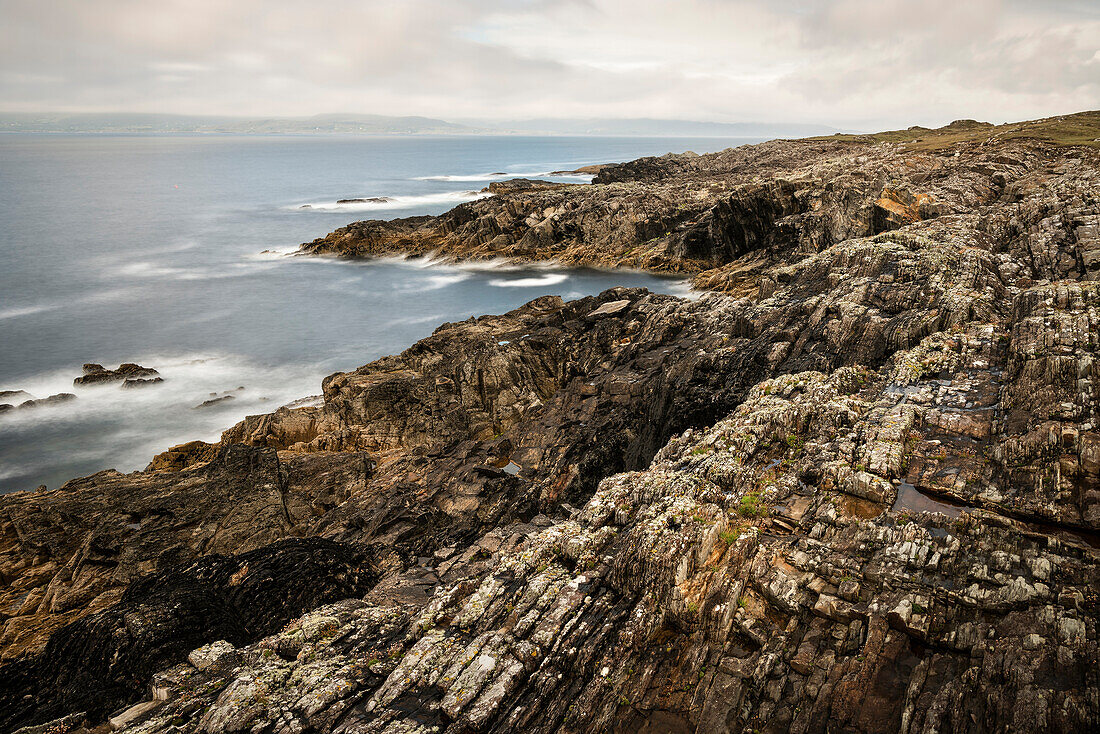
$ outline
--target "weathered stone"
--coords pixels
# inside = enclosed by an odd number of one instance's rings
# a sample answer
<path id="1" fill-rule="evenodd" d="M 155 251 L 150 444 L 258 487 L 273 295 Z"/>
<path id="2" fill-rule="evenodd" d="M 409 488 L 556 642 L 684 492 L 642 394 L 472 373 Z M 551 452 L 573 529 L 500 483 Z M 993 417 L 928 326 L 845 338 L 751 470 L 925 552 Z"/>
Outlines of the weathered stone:
<path id="1" fill-rule="evenodd" d="M 1096 609 L 1100 575 L 1094 544 L 1100 521 L 1096 339 L 1100 298 L 1090 265 L 1100 153 L 1030 140 L 990 138 L 934 152 L 866 141 L 775 141 L 707 156 L 669 156 L 603 168 L 593 186 L 515 186 L 437 217 L 355 223 L 305 247 L 303 251 L 358 256 L 436 251 L 449 258 L 539 258 L 697 273 L 696 284 L 719 291 L 691 301 L 622 288 L 570 303 L 544 297 L 510 313 L 447 324 L 405 352 L 325 379 L 323 402 L 251 417 L 224 433 L 221 443 L 177 446 L 136 475 L 99 474 L 52 491 L 3 497 L 5 649 L 30 654 L 53 629 L 49 653 L 0 667 L 0 701 L 6 727 L 88 708 L 95 721 L 154 692 L 129 731 L 801 731 L 1085 731 L 1098 721 Z M 277 553 L 263 563 L 219 555 L 297 535 L 334 537 L 333 557 L 360 547 L 364 561 L 317 574 Z M 236 630 L 207 623 L 216 589 L 238 589 L 261 608 L 303 585 L 353 598 L 302 598 Z M 236 645 L 231 664 L 179 670 L 188 652 L 222 638 Z M 116 681 L 110 708 L 98 703 L 97 677 Z M 105 675 L 94 661 L 112 660 L 126 634 L 135 639 Z M 149 615 L 165 623 L 135 638 L 132 626 Z M 86 654 L 76 660 L 60 646 L 75 639 Z M 147 653 L 162 672 L 132 662 Z"/>

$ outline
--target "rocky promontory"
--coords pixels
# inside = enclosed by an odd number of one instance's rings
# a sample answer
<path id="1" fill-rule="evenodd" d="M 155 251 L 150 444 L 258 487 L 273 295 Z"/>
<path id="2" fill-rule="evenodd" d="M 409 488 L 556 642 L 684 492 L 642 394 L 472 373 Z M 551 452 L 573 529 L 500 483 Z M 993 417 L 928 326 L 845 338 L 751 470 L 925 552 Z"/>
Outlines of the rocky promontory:
<path id="1" fill-rule="evenodd" d="M 362 257 L 400 253 L 458 259 L 541 259 L 689 273 L 706 293 L 692 300 L 622 288 L 574 301 L 543 297 L 511 312 L 446 324 L 404 352 L 325 379 L 321 403 L 249 417 L 213 443 L 190 442 L 158 455 L 143 473 L 102 472 L 49 490 L 0 497 L 1 730 L 51 723 L 57 732 L 107 726 L 132 732 L 868 732 L 1087 731 L 1100 725 L 1097 614 L 1100 579 L 1100 149 L 1100 114 L 1012 126 L 958 123 L 942 130 L 766 143 L 704 156 L 676 155 L 602 167 L 591 184 L 515 184 L 437 217 L 357 222 L 303 247 L 304 253 Z"/>

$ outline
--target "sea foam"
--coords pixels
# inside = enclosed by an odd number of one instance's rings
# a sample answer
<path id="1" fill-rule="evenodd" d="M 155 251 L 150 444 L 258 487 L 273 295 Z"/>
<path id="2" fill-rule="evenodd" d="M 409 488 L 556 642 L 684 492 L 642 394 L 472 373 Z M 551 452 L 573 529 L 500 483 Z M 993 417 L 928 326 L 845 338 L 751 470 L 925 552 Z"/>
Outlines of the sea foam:
<path id="1" fill-rule="evenodd" d="M 488 192 L 469 190 L 462 190 L 429 194 L 368 197 L 362 197 L 362 201 L 319 201 L 289 206 L 285 208 L 306 212 L 314 211 L 329 212 L 336 211 L 345 212 L 395 210 L 432 205 L 461 203 L 488 197 Z"/>
<path id="2" fill-rule="evenodd" d="M 593 179 L 593 174 L 562 173 L 551 171 L 514 171 L 512 172 L 497 172 L 449 175 L 437 175 L 416 177 L 411 180 L 449 182 L 469 182 L 503 180 L 518 178 L 549 178 L 574 180 L 587 182 Z"/>
<path id="3" fill-rule="evenodd" d="M 540 287 L 558 284 L 566 281 L 570 276 L 565 273 L 551 273 L 535 277 L 512 279 L 492 279 L 488 281 L 489 286 L 502 287 Z"/>

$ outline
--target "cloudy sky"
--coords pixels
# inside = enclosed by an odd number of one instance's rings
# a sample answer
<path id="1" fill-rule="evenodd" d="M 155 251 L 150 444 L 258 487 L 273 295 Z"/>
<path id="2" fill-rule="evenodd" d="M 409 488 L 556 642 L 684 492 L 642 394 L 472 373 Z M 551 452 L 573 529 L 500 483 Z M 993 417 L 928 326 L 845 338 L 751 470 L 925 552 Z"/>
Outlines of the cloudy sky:
<path id="1" fill-rule="evenodd" d="M 999 122 L 1100 108 L 1100 0 L 314 0 L 0 0 L 0 111 L 125 111 L 247 115 L 305 115 L 328 112 L 426 115 L 440 118 L 651 117 L 721 121 L 813 122 L 867 128 L 941 124 L 965 116 Z"/>

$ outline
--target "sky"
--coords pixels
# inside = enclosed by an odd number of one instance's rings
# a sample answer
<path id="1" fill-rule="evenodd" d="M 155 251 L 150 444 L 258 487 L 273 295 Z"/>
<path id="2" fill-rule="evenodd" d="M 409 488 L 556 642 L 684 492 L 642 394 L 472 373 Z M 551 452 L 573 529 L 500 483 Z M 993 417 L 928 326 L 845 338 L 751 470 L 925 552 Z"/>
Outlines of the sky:
<path id="1" fill-rule="evenodd" d="M 206 115 L 301 116 L 323 113 L 363 113 L 500 120 L 540 117 L 644 117 L 732 122 L 799 122 L 868 129 L 944 124 L 960 117 L 1005 122 L 1100 108 L 1100 0 L 314 0 L 0 0 L 0 112 L 157 112 Z"/>

